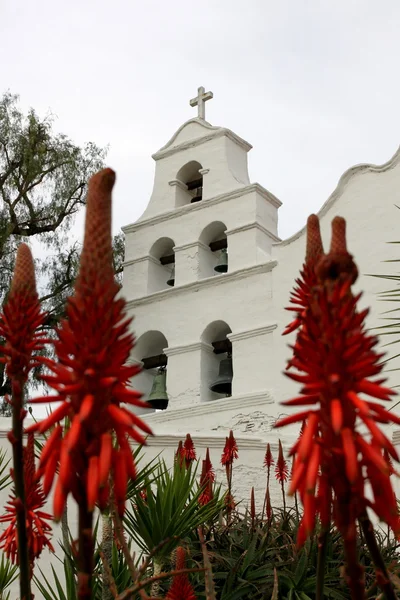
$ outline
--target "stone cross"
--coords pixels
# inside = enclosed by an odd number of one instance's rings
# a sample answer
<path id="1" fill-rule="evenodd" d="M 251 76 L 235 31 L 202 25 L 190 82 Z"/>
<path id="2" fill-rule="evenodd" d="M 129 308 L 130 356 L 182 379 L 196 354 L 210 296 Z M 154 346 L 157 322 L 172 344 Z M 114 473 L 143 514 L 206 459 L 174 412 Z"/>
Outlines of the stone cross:
<path id="1" fill-rule="evenodd" d="M 205 102 L 213 98 L 213 92 L 206 92 L 204 87 L 198 87 L 198 93 L 196 97 L 190 100 L 190 106 L 194 107 L 198 105 L 198 118 L 205 120 Z"/>

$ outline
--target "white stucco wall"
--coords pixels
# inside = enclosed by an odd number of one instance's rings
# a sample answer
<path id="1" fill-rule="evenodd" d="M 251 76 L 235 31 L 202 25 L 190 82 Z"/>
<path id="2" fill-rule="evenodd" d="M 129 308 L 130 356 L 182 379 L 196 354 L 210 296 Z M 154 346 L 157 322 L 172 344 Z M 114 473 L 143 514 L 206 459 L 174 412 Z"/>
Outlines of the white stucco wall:
<path id="1" fill-rule="evenodd" d="M 251 486 L 255 486 L 258 506 L 262 505 L 265 476 L 262 466 L 266 443 L 271 442 L 276 456 L 278 434 L 271 428 L 278 415 L 284 412 L 278 403 L 298 392 L 298 387 L 282 375 L 288 355 L 288 339 L 280 336 L 291 315 L 285 310 L 294 281 L 302 265 L 305 248 L 305 230 L 282 242 L 277 237 L 277 228 L 279 201 L 265 189 L 248 181 L 247 153 L 251 146 L 230 132 L 195 120 L 184 125 L 156 155 L 156 172 L 154 190 L 148 207 L 138 222 L 126 227 L 126 255 L 123 292 L 128 301 L 128 312 L 135 317 L 132 327 L 138 339 L 137 353 L 133 352 L 132 360 L 142 360 L 140 340 L 147 334 L 157 341 L 155 354 L 164 351 L 168 358 L 168 378 L 169 408 L 162 412 L 148 412 L 145 416 L 156 435 L 145 452 L 149 460 L 162 450 L 170 464 L 178 441 L 190 431 L 200 455 L 210 446 L 212 463 L 217 467 L 226 436 L 232 428 L 238 441 L 240 456 L 235 472 L 234 485 L 237 498 L 248 499 Z M 389 162 L 381 167 L 361 166 L 350 169 L 341 179 L 336 189 L 320 211 L 324 244 L 328 246 L 330 239 L 330 224 L 333 216 L 340 215 L 347 219 L 349 250 L 355 257 L 361 275 L 356 287 L 365 291 L 361 305 L 372 307 L 368 322 L 371 328 L 382 324 L 382 312 L 390 307 L 380 303 L 376 294 L 390 287 L 389 283 L 368 274 L 391 272 L 391 266 L 382 262 L 396 257 L 397 246 L 387 245 L 388 241 L 399 239 L 398 205 L 400 200 L 400 151 Z M 232 397 L 219 399 L 207 391 L 212 376 L 217 374 L 218 360 L 212 350 L 210 333 L 224 330 L 225 324 L 233 347 L 234 380 Z M 179 185 L 169 185 L 181 167 L 192 159 L 198 161 L 204 169 L 204 199 L 199 203 L 176 206 L 176 195 Z M 222 224 L 228 241 L 229 271 L 226 275 L 213 275 L 208 242 L 201 234 L 213 223 Z M 163 289 L 152 286 L 149 278 L 169 274 L 150 253 L 153 245 L 162 238 L 172 239 L 176 265 L 176 287 Z M 151 385 L 150 373 L 146 373 L 131 382 L 134 386 L 148 393 Z M 297 428 L 281 433 L 286 449 L 296 439 Z M 0 423 L 0 446 L 8 445 L 5 435 L 10 423 L 3 419 Z M 388 373 L 390 386 L 400 382 L 397 373 Z M 71 505 L 71 526 L 76 526 L 75 507 Z M 276 487 L 273 493 L 275 501 L 279 502 L 279 492 Z M 47 571 L 46 557 L 40 564 Z M 153 355 L 149 346 L 145 356 Z M 3 492 L 0 505 L 7 499 Z"/>

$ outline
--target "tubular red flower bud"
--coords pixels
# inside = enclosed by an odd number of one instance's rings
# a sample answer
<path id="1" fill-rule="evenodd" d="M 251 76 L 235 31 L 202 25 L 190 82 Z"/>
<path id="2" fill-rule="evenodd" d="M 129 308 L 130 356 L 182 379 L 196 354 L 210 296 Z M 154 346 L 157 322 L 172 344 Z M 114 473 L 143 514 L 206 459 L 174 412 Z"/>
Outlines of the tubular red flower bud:
<path id="1" fill-rule="evenodd" d="M 187 573 L 182 573 L 174 576 L 172 584 L 165 597 L 165 600 L 196 600 L 196 596 L 193 588 L 189 581 Z M 186 555 L 184 548 L 179 546 L 176 551 L 176 571 L 185 569 Z"/>
<path id="2" fill-rule="evenodd" d="M 45 503 L 45 496 L 42 487 L 38 482 L 35 475 L 34 439 L 32 434 L 29 434 L 27 446 L 24 449 L 24 462 L 23 467 L 24 473 L 25 495 L 25 507 L 28 551 L 29 555 L 29 559 L 32 569 L 35 559 L 39 557 L 45 547 L 49 548 L 53 553 L 54 550 L 50 540 L 51 536 L 51 524 L 52 516 L 41 510 Z M 8 527 L 3 532 L 0 537 L 0 546 L 12 562 L 16 563 L 18 555 L 17 550 L 18 546 L 17 533 L 17 516 L 18 508 L 15 496 L 13 494 L 5 507 L 6 511 L 4 515 L 0 518 L 0 523 L 8 524 Z"/>
<path id="3" fill-rule="evenodd" d="M 297 311 L 297 316 L 286 328 L 283 335 L 288 335 L 300 327 L 303 321 L 303 313 L 308 304 L 311 291 L 316 282 L 316 278 L 315 267 L 318 261 L 323 255 L 323 250 L 318 217 L 313 214 L 308 217 L 307 224 L 307 232 L 306 259 L 299 277 L 296 281 L 296 286 L 291 295 L 290 302 L 294 305 L 286 310 Z"/>
<path id="4" fill-rule="evenodd" d="M 398 462 L 397 450 L 380 429 L 378 423 L 398 423 L 398 418 L 375 401 L 364 399 L 363 394 L 379 400 L 388 401 L 396 392 L 382 385 L 385 381 L 375 379 L 382 369 L 382 354 L 375 353 L 376 339 L 367 334 L 365 326 L 366 310 L 359 312 L 356 305 L 361 295 L 353 296 L 351 287 L 358 275 L 357 267 L 347 250 L 344 219 L 337 217 L 332 222 L 332 240 L 330 252 L 321 256 L 315 264 L 311 288 L 305 288 L 304 280 L 297 293 L 297 301 L 302 300 L 296 343 L 293 348 L 293 357 L 288 364 L 294 371 L 288 375 L 303 386 L 301 394 L 312 394 L 313 409 L 288 416 L 276 423 L 277 428 L 306 419 L 306 424 L 303 433 L 292 449 L 295 459 L 289 493 L 299 492 L 304 508 L 304 518 L 299 531 L 300 543 L 312 533 L 318 513 L 323 527 L 329 528 L 331 513 L 335 524 L 350 547 L 355 538 L 356 521 L 370 508 L 399 535 L 400 524 L 395 497 L 390 481 L 389 455 Z M 363 439 L 358 430 L 360 424 L 368 427 L 370 443 Z M 302 398 L 297 397 L 284 403 L 295 406 L 304 404 Z M 370 483 L 374 494 L 373 503 L 367 496 L 367 487 Z"/>
<path id="5" fill-rule="evenodd" d="M 208 503 L 213 497 L 213 487 L 212 485 L 215 480 L 215 475 L 210 458 L 209 453 L 209 449 L 207 448 L 205 460 L 202 461 L 202 470 L 200 478 L 200 486 L 203 490 L 199 497 L 199 504 L 204 505 Z"/>
<path id="6" fill-rule="evenodd" d="M 43 347 L 43 336 L 38 331 L 45 318 L 45 314 L 41 312 L 36 286 L 34 264 L 31 252 L 27 244 L 23 243 L 18 247 L 14 272 L 10 292 L 0 315 L 0 336 L 6 340 L 4 346 L 0 346 L 0 354 L 3 363 L 5 363 L 8 376 L 12 379 L 18 376 L 24 384 L 33 365 L 33 353 Z"/>
<path id="7" fill-rule="evenodd" d="M 175 460 L 178 461 L 179 466 L 182 467 L 184 462 L 185 456 L 185 451 L 183 445 L 183 443 L 180 439 L 175 455 Z"/>
<path id="8" fill-rule="evenodd" d="M 186 467 L 188 468 L 193 461 L 196 460 L 196 453 L 192 438 L 191 438 L 190 434 L 187 434 L 186 437 L 183 447 Z"/>
<path id="9" fill-rule="evenodd" d="M 228 466 L 232 465 L 234 460 L 238 458 L 238 449 L 236 441 L 233 434 L 233 431 L 231 430 L 229 435 L 226 439 L 226 441 L 221 458 L 221 462 L 222 466 Z"/>
<path id="10" fill-rule="evenodd" d="M 266 451 L 264 459 L 264 466 L 267 467 L 268 471 L 268 473 L 271 467 L 274 463 L 274 461 L 270 447 L 270 445 L 271 444 L 267 443 Z"/>
<path id="11" fill-rule="evenodd" d="M 54 514 L 56 519 L 60 519 L 67 497 L 71 492 L 91 512 L 97 502 L 104 507 L 108 504 L 110 489 L 108 485 L 109 476 L 114 479 L 114 491 L 119 513 L 123 514 L 128 477 L 133 477 L 135 470 L 127 439 L 131 438 L 144 445 L 145 439 L 138 430 L 151 434 L 151 429 L 144 421 L 123 407 L 123 403 L 140 407 L 148 405 L 140 400 L 141 394 L 128 387 L 129 379 L 140 371 L 139 366 L 126 366 L 135 341 L 130 331 L 131 318 L 126 317 L 124 300 L 117 297 L 119 287 L 114 279 L 111 228 L 111 193 L 115 178 L 112 169 L 105 169 L 91 178 L 88 192 L 84 243 L 73 296 L 67 301 L 66 316 L 56 332 L 58 338 L 54 345 L 58 361 L 43 358 L 43 362 L 52 373 L 44 378 L 48 385 L 58 392 L 58 400 L 62 403 L 50 416 L 32 429 L 43 433 L 56 424 L 62 432 L 57 442 L 50 436 L 43 449 L 41 466 L 46 467 L 46 492 L 50 487 L 53 479 L 57 480 L 54 498 Z M 60 457 L 59 475 L 49 473 L 50 466 L 56 470 L 57 465 L 54 459 L 50 460 L 55 446 Z M 65 416 L 69 417 L 71 425 L 67 433 L 61 423 Z M 112 443 L 113 434 L 115 438 L 115 449 Z M 47 403 L 47 396 L 40 400 Z M 41 467 L 40 474 L 45 474 Z"/>
<path id="12" fill-rule="evenodd" d="M 289 476 L 289 471 L 287 462 L 284 457 L 282 445 L 279 439 L 279 451 L 275 469 L 275 475 L 277 480 L 280 484 L 284 483 L 288 480 Z"/>

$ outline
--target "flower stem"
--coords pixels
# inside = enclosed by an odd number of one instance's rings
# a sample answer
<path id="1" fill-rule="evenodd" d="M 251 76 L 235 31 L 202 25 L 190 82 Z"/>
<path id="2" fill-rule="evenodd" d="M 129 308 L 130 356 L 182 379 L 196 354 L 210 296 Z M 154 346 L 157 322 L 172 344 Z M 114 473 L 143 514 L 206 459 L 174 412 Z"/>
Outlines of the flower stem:
<path id="1" fill-rule="evenodd" d="M 104 557 L 102 572 L 102 600 L 113 600 L 114 596 L 110 587 L 110 576 L 105 565 L 111 565 L 112 558 L 113 536 L 113 527 L 111 514 L 102 514 L 102 536 L 101 547 Z"/>
<path id="2" fill-rule="evenodd" d="M 300 520 L 300 517 L 298 501 L 297 490 L 294 494 L 295 508 L 297 521 L 299 524 Z"/>
<path id="3" fill-rule="evenodd" d="M 355 535 L 350 535 L 348 534 L 343 536 L 346 565 L 346 578 L 350 591 L 352 600 L 362 600 L 366 598 L 365 594 L 364 575 L 363 569 L 359 563 L 357 549 L 356 539 Z"/>
<path id="4" fill-rule="evenodd" d="M 263 506 L 262 515 L 262 521 L 264 520 L 264 516 L 266 509 L 267 500 L 267 496 L 269 489 L 270 473 L 268 468 L 267 479 L 266 489 L 265 493 Z"/>
<path id="5" fill-rule="evenodd" d="M 363 532 L 365 539 L 368 548 L 376 570 L 377 583 L 384 593 L 386 600 L 396 600 L 397 597 L 395 593 L 388 573 L 378 545 L 375 536 L 373 526 L 365 510 L 359 519 L 360 526 Z"/>
<path id="6" fill-rule="evenodd" d="M 324 588 L 325 573 L 325 569 L 327 550 L 330 532 L 330 527 L 322 529 L 322 530 L 318 537 L 318 557 L 317 561 L 316 586 L 316 600 L 323 600 L 324 596 L 323 594 Z"/>
<path id="7" fill-rule="evenodd" d="M 26 525 L 26 506 L 25 497 L 24 474 L 23 437 L 23 382 L 22 378 L 17 377 L 12 380 L 12 403 L 13 407 L 12 420 L 13 470 L 13 474 L 15 490 L 15 503 L 17 518 L 18 540 L 18 557 L 20 573 L 20 590 L 21 600 L 32 600 L 32 594 L 30 584 L 30 578 L 31 572 L 28 549 L 28 543 Z"/>
<path id="8" fill-rule="evenodd" d="M 286 504 L 285 493 L 284 482 L 285 481 L 281 480 L 281 486 L 283 502 L 283 507 L 284 515 L 286 515 Z"/>
<path id="9" fill-rule="evenodd" d="M 92 519 L 93 513 L 88 511 L 86 497 L 84 497 L 83 501 L 79 503 L 79 520 L 78 527 L 79 531 L 78 546 L 78 600 L 91 600 L 91 581 L 94 564 L 94 544 L 92 528 Z"/>

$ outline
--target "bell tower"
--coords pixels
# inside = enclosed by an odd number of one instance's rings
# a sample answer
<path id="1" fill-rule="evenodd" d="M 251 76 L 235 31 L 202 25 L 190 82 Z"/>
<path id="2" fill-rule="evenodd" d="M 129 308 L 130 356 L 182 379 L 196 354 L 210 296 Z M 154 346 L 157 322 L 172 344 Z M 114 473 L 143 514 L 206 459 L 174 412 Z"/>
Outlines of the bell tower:
<path id="1" fill-rule="evenodd" d="M 148 417 L 163 428 L 166 419 L 182 420 L 182 427 L 187 429 L 187 417 L 191 415 L 221 415 L 247 403 L 265 402 L 271 391 L 271 382 L 266 365 L 273 358 L 274 332 L 276 325 L 271 317 L 273 256 L 273 246 L 277 241 L 277 212 L 281 202 L 258 183 L 251 183 L 248 174 L 248 153 L 252 146 L 228 128 L 211 125 L 205 118 L 205 103 L 214 97 L 201 86 L 189 105 L 197 108 L 197 116 L 184 123 L 164 146 L 153 155 L 156 165 L 153 191 L 146 209 L 138 221 L 123 228 L 126 238 L 123 289 L 130 313 L 135 316 L 134 327 L 137 342 L 131 360 L 142 362 L 143 372 L 135 378 L 135 387 L 142 390 L 155 409 L 165 409 Z"/>

